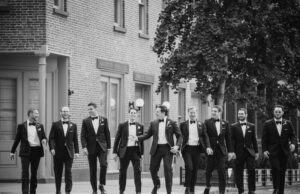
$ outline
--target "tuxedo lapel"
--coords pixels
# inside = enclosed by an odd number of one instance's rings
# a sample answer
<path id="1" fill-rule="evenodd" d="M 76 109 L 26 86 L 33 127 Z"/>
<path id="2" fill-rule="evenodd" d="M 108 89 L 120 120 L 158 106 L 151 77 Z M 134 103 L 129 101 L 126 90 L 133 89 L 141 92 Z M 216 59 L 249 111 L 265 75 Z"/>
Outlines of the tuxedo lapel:
<path id="1" fill-rule="evenodd" d="M 215 123 L 213 119 L 211 119 L 210 122 L 213 130 L 216 135 L 217 136 L 218 136 L 217 129 Z M 221 124 L 221 121 L 220 122 Z M 220 130 L 221 130 L 221 129 L 220 128 Z"/>
<path id="2" fill-rule="evenodd" d="M 128 138 L 129 134 L 129 125 L 128 120 L 125 125 L 123 133 L 124 133 L 124 137 Z"/>
<path id="3" fill-rule="evenodd" d="M 24 130 L 25 139 L 28 139 L 28 133 L 27 129 L 28 131 L 27 126 L 27 122 L 26 120 L 23 124 L 24 126 L 25 132 Z"/>
<path id="4" fill-rule="evenodd" d="M 244 139 L 246 137 L 246 133 L 245 131 L 245 136 L 244 138 L 242 127 L 240 123 L 238 123 L 238 131 L 237 132 L 242 139 Z M 247 126 L 245 127 L 247 128 Z M 245 130 L 247 131 L 247 129 Z"/>
<path id="5" fill-rule="evenodd" d="M 61 133 L 64 138 L 65 136 L 63 126 L 63 124 L 61 120 L 60 119 L 58 126 L 59 130 Z"/>
<path id="6" fill-rule="evenodd" d="M 280 138 L 280 135 L 278 131 L 277 126 L 274 119 L 272 119 L 271 126 L 272 124 L 271 128 L 277 132 L 275 132 Z"/>
<path id="7" fill-rule="evenodd" d="M 89 123 L 91 130 L 92 128 L 93 133 L 95 133 L 96 135 L 95 130 L 92 122 L 92 118 L 90 116 L 88 119 L 88 125 Z M 100 119 L 99 118 L 99 120 L 100 120 Z"/>

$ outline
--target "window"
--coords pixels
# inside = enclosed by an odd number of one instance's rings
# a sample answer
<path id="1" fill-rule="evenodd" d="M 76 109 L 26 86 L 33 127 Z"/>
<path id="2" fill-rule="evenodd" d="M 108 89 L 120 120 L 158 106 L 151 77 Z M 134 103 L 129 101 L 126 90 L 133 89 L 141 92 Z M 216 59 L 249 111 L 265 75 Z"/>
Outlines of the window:
<path id="1" fill-rule="evenodd" d="M 148 0 L 139 0 L 139 31 L 139 37 L 147 39 L 149 39 L 148 35 L 149 33 L 149 17 L 148 10 L 149 5 Z"/>
<path id="2" fill-rule="evenodd" d="M 184 121 L 186 118 L 186 89 L 184 88 L 180 88 L 178 92 L 178 117 L 179 123 Z"/>
<path id="3" fill-rule="evenodd" d="M 9 11 L 8 0 L 0 0 L 0 11 Z"/>
<path id="4" fill-rule="evenodd" d="M 164 101 L 169 101 L 169 86 L 168 85 L 164 85 L 161 89 L 161 103 L 166 102 Z"/>
<path id="5" fill-rule="evenodd" d="M 126 32 L 125 25 L 125 1 L 123 0 L 114 0 L 114 30 L 120 32 L 124 33 Z"/>
<path id="6" fill-rule="evenodd" d="M 68 16 L 67 7 L 67 0 L 54 0 L 54 3 L 53 12 L 62 16 Z"/>
<path id="7" fill-rule="evenodd" d="M 100 107 L 101 115 L 105 116 L 108 120 L 109 127 L 112 139 L 114 137 L 117 131 L 117 128 L 120 121 L 120 115 L 119 115 L 121 111 L 120 108 L 120 98 L 121 100 L 120 93 L 121 89 L 120 88 L 121 84 L 121 80 L 117 78 L 105 76 L 104 75 L 101 79 L 101 90 L 100 103 Z"/>
<path id="8" fill-rule="evenodd" d="M 13 78 L 0 78 L 0 140 L 13 140 L 15 136 L 16 131 L 17 115 L 17 80 Z"/>

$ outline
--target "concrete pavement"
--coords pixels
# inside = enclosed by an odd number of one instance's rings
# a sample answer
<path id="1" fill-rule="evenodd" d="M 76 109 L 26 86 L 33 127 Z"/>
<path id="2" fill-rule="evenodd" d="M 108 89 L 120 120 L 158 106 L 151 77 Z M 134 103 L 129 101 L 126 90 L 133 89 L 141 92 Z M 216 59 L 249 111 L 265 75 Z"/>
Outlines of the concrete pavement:
<path id="1" fill-rule="evenodd" d="M 0 183 L 0 194 L 21 194 L 21 183 Z M 74 182 L 73 187 L 72 194 L 89 194 L 92 192 L 91 187 L 89 182 Z M 37 194 L 55 194 L 55 187 L 54 183 L 38 183 Z M 105 188 L 109 194 L 119 194 L 119 189 L 118 180 L 108 180 Z M 150 194 L 153 186 L 150 178 L 142 178 L 142 194 Z M 173 194 L 184 194 L 184 187 L 181 185 L 179 185 L 179 179 L 174 177 L 173 182 Z M 133 179 L 128 179 L 125 194 L 135 194 L 135 190 L 134 183 Z M 300 185 L 295 185 L 293 186 L 287 186 L 285 194 L 300 194 Z M 264 188 L 258 187 L 256 194 L 272 194 L 272 190 L 270 187 Z M 158 190 L 158 194 L 166 194 L 166 192 L 163 178 L 161 178 L 162 187 Z M 202 194 L 205 186 L 197 186 L 195 194 Z M 227 188 L 227 194 L 237 194 L 237 190 L 234 188 Z M 217 194 L 217 187 L 212 187 L 210 194 Z M 62 185 L 62 191 L 64 191 L 64 182 Z"/>

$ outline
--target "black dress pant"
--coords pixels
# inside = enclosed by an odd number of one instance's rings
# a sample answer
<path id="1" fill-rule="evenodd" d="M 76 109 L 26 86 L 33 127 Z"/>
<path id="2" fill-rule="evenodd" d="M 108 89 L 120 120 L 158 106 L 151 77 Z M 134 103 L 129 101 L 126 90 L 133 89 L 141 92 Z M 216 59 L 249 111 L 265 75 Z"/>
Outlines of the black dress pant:
<path id="1" fill-rule="evenodd" d="M 96 192 L 97 190 L 97 159 L 99 159 L 100 167 L 100 182 L 99 180 L 100 185 L 105 185 L 106 183 L 107 164 L 107 152 L 105 152 L 101 149 L 99 145 L 97 143 L 95 151 L 93 154 L 89 154 L 88 156 L 90 175 L 90 181 L 93 191 Z"/>
<path id="2" fill-rule="evenodd" d="M 170 194 L 172 191 L 172 178 L 173 174 L 172 167 L 173 154 L 170 151 L 170 146 L 167 144 L 160 145 L 160 143 L 158 146 L 155 154 L 151 156 L 150 163 L 150 170 L 152 179 L 154 186 L 154 187 L 158 187 L 158 184 L 160 187 L 160 182 L 159 178 L 157 174 L 159 170 L 161 161 L 163 158 L 164 166 L 164 170 L 165 182 L 166 186 L 167 194 Z"/>
<path id="3" fill-rule="evenodd" d="M 243 178 L 244 166 L 245 162 L 246 164 L 248 175 L 248 189 L 250 193 L 250 191 L 254 191 L 256 190 L 255 181 L 255 159 L 249 152 L 245 147 L 243 153 L 243 154 L 239 156 L 237 156 L 237 158 L 235 162 L 236 166 L 234 167 L 236 168 L 235 171 L 236 184 L 239 192 L 240 193 L 244 192 L 244 180 Z"/>
<path id="4" fill-rule="evenodd" d="M 186 145 L 182 153 L 185 164 L 185 172 L 186 170 L 185 182 L 184 186 L 190 188 L 191 191 L 193 191 L 196 183 L 197 177 L 197 172 L 200 161 L 200 146 L 192 146 Z"/>
<path id="5" fill-rule="evenodd" d="M 28 157 L 21 157 L 22 169 L 22 193 L 24 194 L 28 194 L 29 192 L 30 191 L 30 194 L 36 194 L 37 182 L 37 173 L 40 160 L 40 149 L 43 149 L 40 147 L 31 147 L 30 152 L 30 156 Z M 29 165 L 31 168 L 30 188 L 30 190 L 29 189 Z"/>
<path id="6" fill-rule="evenodd" d="M 56 158 L 54 155 L 54 165 L 55 179 L 56 189 L 56 193 L 59 193 L 61 190 L 62 177 L 63 167 L 65 164 L 65 191 L 67 192 L 71 192 L 72 188 L 72 174 L 71 169 L 72 171 L 73 158 L 70 158 L 66 147 L 64 147 L 64 157 L 60 158 Z"/>
<path id="7" fill-rule="evenodd" d="M 225 193 L 226 179 L 225 164 L 226 160 L 226 156 L 224 156 L 221 152 L 220 148 L 218 146 L 218 148 L 214 150 L 214 154 L 207 157 L 206 177 L 206 187 L 209 188 L 211 187 L 210 178 L 211 180 L 212 173 L 215 168 L 216 166 L 217 168 L 218 176 L 219 192 L 221 193 Z"/>
<path id="8" fill-rule="evenodd" d="M 279 192 L 279 194 L 284 194 L 285 179 L 285 175 L 287 163 L 288 158 L 284 153 L 282 150 L 278 150 L 278 154 L 275 156 L 270 157 L 269 159 L 271 166 L 272 178 L 273 184 L 273 188 L 278 190 Z"/>
<path id="9" fill-rule="evenodd" d="M 134 173 L 134 179 L 136 190 L 136 192 L 141 192 L 141 159 L 139 154 L 139 147 L 135 147 L 127 147 L 125 155 L 123 158 L 120 158 L 120 171 L 119 169 L 120 174 L 119 175 L 119 179 L 120 191 L 124 192 L 125 191 L 127 175 L 127 171 L 130 161 L 132 162 Z"/>

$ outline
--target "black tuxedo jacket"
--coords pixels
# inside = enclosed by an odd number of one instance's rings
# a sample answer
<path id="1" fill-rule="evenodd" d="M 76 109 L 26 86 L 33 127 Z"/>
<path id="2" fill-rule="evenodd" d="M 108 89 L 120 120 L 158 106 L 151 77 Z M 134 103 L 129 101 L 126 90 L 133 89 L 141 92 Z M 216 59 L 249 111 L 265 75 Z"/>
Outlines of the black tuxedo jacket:
<path id="1" fill-rule="evenodd" d="M 296 147 L 297 141 L 296 136 L 291 122 L 287 120 L 283 119 L 282 126 L 281 136 L 279 136 L 279 135 L 274 118 L 265 122 L 263 127 L 262 136 L 262 148 L 263 152 L 268 151 L 269 151 L 270 155 L 270 157 L 276 157 L 280 149 L 284 152 L 287 157 L 290 155 L 290 151 L 289 144 L 291 143 L 295 145 Z"/>
<path id="2" fill-rule="evenodd" d="M 125 155 L 126 151 L 128 142 L 129 130 L 129 125 L 128 120 L 127 122 L 121 123 L 118 128 L 117 134 L 116 135 L 113 149 L 113 153 L 119 154 L 117 155 L 121 158 L 123 158 Z M 144 129 L 143 125 L 140 124 L 136 122 L 136 136 L 143 135 Z M 143 142 L 138 142 L 140 141 L 136 142 L 138 147 L 139 147 L 139 153 L 138 153 L 140 156 L 143 155 L 144 151 L 144 146 Z"/>
<path id="3" fill-rule="evenodd" d="M 206 148 L 211 146 L 210 145 L 209 139 L 207 134 L 207 130 L 205 126 L 202 122 L 198 121 L 196 121 L 198 132 L 199 142 L 198 142 L 201 147 L 202 150 L 200 151 L 205 152 Z M 182 151 L 184 151 L 184 149 L 188 142 L 189 136 L 189 120 L 186 121 L 181 123 L 180 125 L 180 129 L 182 134 L 183 140 L 182 147 Z"/>
<path id="4" fill-rule="evenodd" d="M 75 153 L 79 153 L 78 138 L 77 131 L 77 127 L 75 123 L 69 122 L 67 131 L 66 136 L 64 134 L 63 125 L 61 120 L 60 120 L 56 122 L 53 122 L 50 132 L 49 137 L 49 148 L 50 150 L 54 149 L 55 151 L 55 157 L 58 158 L 64 158 L 64 147 L 66 147 L 68 152 L 69 157 L 72 158 L 74 157 L 74 151 L 75 149 Z"/>
<path id="5" fill-rule="evenodd" d="M 83 120 L 82 124 L 81 135 L 81 140 L 82 148 L 87 148 L 89 154 L 94 154 L 95 152 L 96 144 L 98 144 L 104 152 L 111 148 L 111 144 L 110 133 L 107 119 L 99 116 L 99 126 L 96 134 L 92 123 L 92 119 L 93 118 L 89 117 Z"/>
<path id="6" fill-rule="evenodd" d="M 11 153 L 15 153 L 17 147 L 20 141 L 21 141 L 20 149 L 19 154 L 20 157 L 26 157 L 30 156 L 30 145 L 28 140 L 27 127 L 27 121 L 26 121 L 23 123 L 18 125 L 17 130 L 16 136 L 11 150 Z M 39 123 L 36 126 L 37 134 L 41 144 L 42 144 L 42 140 L 45 139 L 46 141 L 46 138 L 43 125 Z M 38 157 L 43 157 L 44 155 L 44 151 L 42 145 L 41 145 Z"/>
<path id="7" fill-rule="evenodd" d="M 175 135 L 177 140 L 176 145 L 180 147 L 180 146 L 182 143 L 182 135 L 178 126 L 176 122 L 171 120 L 172 119 L 167 118 L 166 121 L 165 135 L 166 137 L 167 142 L 172 148 L 175 144 L 174 143 L 174 139 L 173 137 L 175 133 Z M 150 154 L 153 155 L 156 153 L 158 143 L 159 129 L 159 123 L 158 119 L 156 120 L 151 122 L 148 130 L 144 135 L 138 136 L 139 141 L 142 141 L 151 137 L 152 135 L 153 137 L 152 145 L 151 147 Z"/>
<path id="8" fill-rule="evenodd" d="M 243 155 L 244 147 L 245 147 L 252 156 L 255 157 L 255 154 L 258 153 L 257 138 L 256 136 L 255 125 L 251 123 L 247 122 L 246 125 L 245 138 L 243 135 L 242 126 L 241 128 L 240 122 L 237 122 L 231 125 L 231 135 L 232 139 L 233 151 L 236 155 L 238 159 L 240 157 Z"/>
<path id="9" fill-rule="evenodd" d="M 212 118 L 211 119 L 207 119 L 204 123 L 206 127 L 209 140 L 212 150 L 213 148 L 214 153 L 216 153 L 215 151 L 217 148 L 218 147 L 220 148 L 223 155 L 227 155 L 227 152 L 232 152 L 232 147 L 230 131 L 229 123 L 228 122 L 224 120 L 220 120 L 221 126 L 219 136 L 217 133 L 217 129 L 216 129 L 214 120 Z"/>

